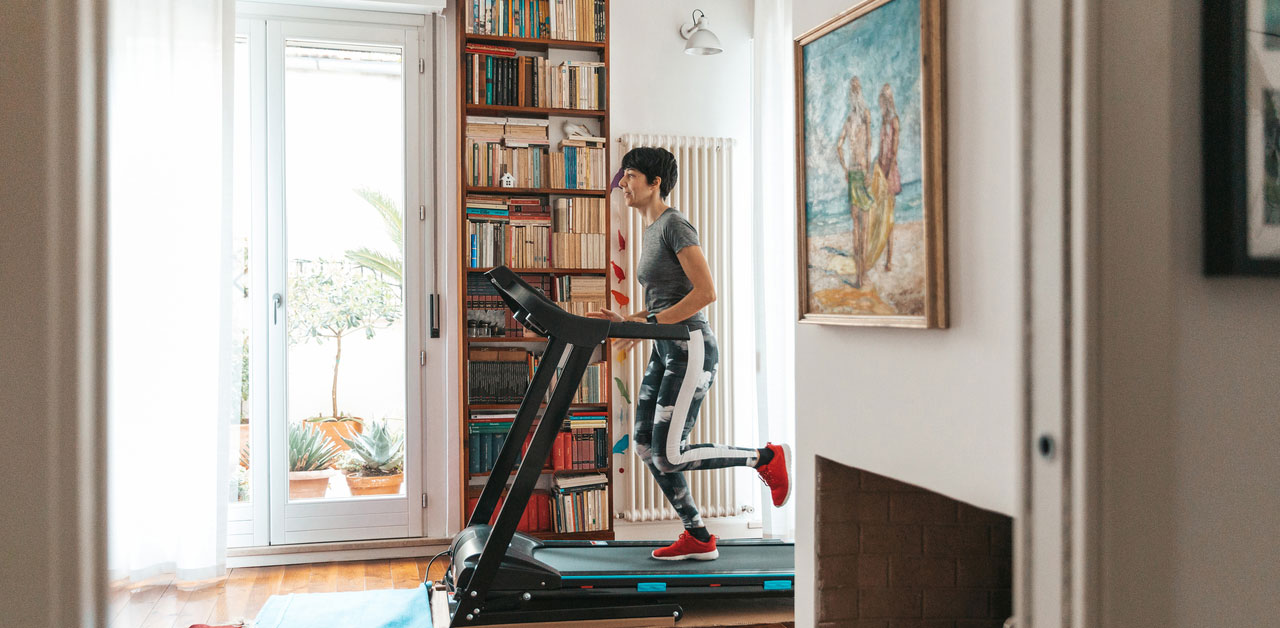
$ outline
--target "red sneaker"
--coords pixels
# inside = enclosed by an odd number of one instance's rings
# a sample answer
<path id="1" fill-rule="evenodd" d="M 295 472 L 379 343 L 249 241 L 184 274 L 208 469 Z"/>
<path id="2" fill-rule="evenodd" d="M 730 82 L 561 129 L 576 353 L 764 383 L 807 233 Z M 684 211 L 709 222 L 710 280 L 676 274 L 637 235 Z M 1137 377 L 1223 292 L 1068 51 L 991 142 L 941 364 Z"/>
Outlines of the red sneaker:
<path id="1" fill-rule="evenodd" d="M 774 455 L 770 462 L 757 469 L 760 477 L 770 489 L 774 506 L 780 507 L 786 504 L 791 494 L 790 473 L 791 452 L 788 445 L 776 445 L 769 443 L 765 447 L 773 451 Z"/>
<path id="2" fill-rule="evenodd" d="M 661 560 L 712 560 L 718 558 L 718 551 L 716 547 L 716 537 L 711 534 L 710 541 L 703 543 L 685 531 L 678 538 L 672 545 L 654 550 L 651 554 L 653 558 Z"/>

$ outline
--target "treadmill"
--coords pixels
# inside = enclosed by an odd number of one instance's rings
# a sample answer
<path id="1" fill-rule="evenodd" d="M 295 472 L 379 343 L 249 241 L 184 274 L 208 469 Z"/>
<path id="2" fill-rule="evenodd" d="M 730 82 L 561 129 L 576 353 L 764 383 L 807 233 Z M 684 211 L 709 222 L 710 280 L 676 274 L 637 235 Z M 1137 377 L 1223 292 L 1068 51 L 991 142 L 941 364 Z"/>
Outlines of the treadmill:
<path id="1" fill-rule="evenodd" d="M 708 561 L 664 561 L 651 558 L 650 551 L 667 544 L 659 541 L 541 540 L 515 531 L 576 391 L 596 349 L 610 338 L 689 340 L 689 329 L 683 325 L 619 322 L 575 316 L 564 311 L 504 265 L 484 273 L 520 323 L 549 341 L 466 528 L 456 535 L 449 550 L 451 561 L 443 583 L 427 582 L 433 626 L 492 626 L 513 624 L 563 626 L 581 622 L 621 626 L 628 619 L 648 625 L 672 624 L 684 615 L 678 601 L 684 596 L 745 597 L 794 596 L 794 544 L 777 540 L 718 540 L 719 559 Z M 496 520 L 488 525 L 558 367 L 561 372 Z"/>

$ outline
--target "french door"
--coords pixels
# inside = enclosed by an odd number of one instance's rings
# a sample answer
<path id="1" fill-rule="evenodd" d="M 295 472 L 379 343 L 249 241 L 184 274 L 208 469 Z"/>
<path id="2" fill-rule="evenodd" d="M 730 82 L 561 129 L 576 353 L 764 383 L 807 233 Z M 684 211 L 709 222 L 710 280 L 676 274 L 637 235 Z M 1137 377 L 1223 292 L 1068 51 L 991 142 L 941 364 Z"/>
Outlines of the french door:
<path id="1" fill-rule="evenodd" d="M 424 202 L 421 64 L 428 49 L 421 17 L 327 10 L 286 17 L 242 11 L 237 22 L 235 73 L 235 231 L 241 250 L 242 299 L 236 318 L 245 342 L 242 396 L 248 434 L 235 462 L 240 477 L 229 517 L 229 546 L 302 543 L 421 536 L 423 532 L 423 277 L 431 272 L 419 207 Z"/>

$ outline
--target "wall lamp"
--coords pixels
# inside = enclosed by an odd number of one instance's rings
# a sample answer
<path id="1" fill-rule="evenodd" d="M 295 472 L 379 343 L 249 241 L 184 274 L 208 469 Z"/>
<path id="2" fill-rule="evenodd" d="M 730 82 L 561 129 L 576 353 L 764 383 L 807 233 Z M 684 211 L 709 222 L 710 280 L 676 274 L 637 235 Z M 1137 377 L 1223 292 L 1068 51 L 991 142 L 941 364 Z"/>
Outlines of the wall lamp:
<path id="1" fill-rule="evenodd" d="M 722 53 L 723 49 L 717 36 L 708 29 L 708 21 L 703 10 L 695 9 L 692 14 L 693 21 L 680 26 L 680 34 L 687 42 L 685 49 L 685 54 L 696 55 L 712 55 Z"/>

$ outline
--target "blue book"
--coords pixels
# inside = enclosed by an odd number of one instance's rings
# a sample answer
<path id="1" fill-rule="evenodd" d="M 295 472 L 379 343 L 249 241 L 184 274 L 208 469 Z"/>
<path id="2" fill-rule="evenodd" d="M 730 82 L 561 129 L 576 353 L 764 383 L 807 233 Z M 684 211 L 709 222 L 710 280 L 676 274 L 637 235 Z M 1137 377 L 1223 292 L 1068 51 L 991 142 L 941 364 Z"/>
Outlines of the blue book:
<path id="1" fill-rule="evenodd" d="M 509 216 L 509 210 L 503 210 L 484 208 L 477 208 L 467 207 L 466 212 L 468 214 L 478 214 L 496 216 Z"/>
<path id="2" fill-rule="evenodd" d="M 470 244 L 469 267 L 477 267 L 478 257 L 478 234 L 470 234 Z"/>

